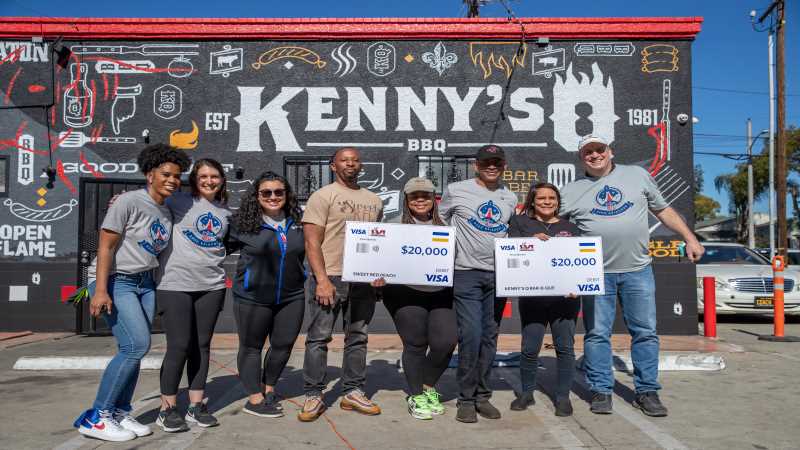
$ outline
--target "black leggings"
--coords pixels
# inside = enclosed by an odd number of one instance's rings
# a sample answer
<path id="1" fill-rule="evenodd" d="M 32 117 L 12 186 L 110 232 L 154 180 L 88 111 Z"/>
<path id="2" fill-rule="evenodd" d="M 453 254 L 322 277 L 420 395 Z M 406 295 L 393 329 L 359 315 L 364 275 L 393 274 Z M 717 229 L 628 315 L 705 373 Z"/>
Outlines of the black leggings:
<path id="1" fill-rule="evenodd" d="M 561 297 L 553 298 L 521 298 L 518 303 L 522 328 L 522 348 L 520 366 L 520 373 L 523 392 L 532 392 L 536 386 L 536 374 L 538 366 L 538 357 L 547 325 L 549 322 L 557 357 L 557 369 L 558 377 L 556 392 L 556 397 L 567 397 L 570 391 L 575 372 L 574 337 L 577 317 L 581 303 L 580 298 L 574 299 Z"/>
<path id="2" fill-rule="evenodd" d="M 415 290 L 402 285 L 389 285 L 383 289 L 384 303 L 392 317 L 403 344 L 402 360 L 403 368 L 411 396 L 423 394 L 423 385 L 434 386 L 447 367 L 457 342 L 457 329 L 456 314 L 453 308 L 453 289 L 449 288 L 432 293 Z"/>
<path id="3" fill-rule="evenodd" d="M 275 305 L 257 305 L 234 300 L 234 315 L 237 323 L 239 340 L 238 365 L 239 375 L 247 393 L 251 395 L 263 392 L 263 385 L 275 386 L 290 357 L 292 349 L 302 325 L 305 302 L 301 299 Z M 270 346 L 264 358 L 262 367 L 261 354 L 268 336 Z"/>
<path id="4" fill-rule="evenodd" d="M 219 290 L 191 292 L 158 290 L 156 294 L 167 342 L 167 348 L 160 372 L 160 387 L 162 395 L 176 395 L 185 365 L 190 390 L 204 390 L 209 368 L 210 344 L 218 316 L 224 304 L 225 288 Z"/>

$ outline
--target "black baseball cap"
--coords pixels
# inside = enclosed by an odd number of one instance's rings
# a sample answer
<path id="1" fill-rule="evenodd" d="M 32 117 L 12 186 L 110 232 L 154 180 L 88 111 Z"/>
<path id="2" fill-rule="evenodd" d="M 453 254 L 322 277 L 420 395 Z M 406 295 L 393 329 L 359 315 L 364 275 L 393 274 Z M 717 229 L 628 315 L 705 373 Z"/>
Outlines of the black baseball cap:
<path id="1" fill-rule="evenodd" d="M 492 144 L 488 145 L 484 145 L 477 151 L 476 158 L 479 161 L 483 161 L 493 159 L 500 159 L 504 160 L 506 159 L 504 151 L 500 146 Z"/>

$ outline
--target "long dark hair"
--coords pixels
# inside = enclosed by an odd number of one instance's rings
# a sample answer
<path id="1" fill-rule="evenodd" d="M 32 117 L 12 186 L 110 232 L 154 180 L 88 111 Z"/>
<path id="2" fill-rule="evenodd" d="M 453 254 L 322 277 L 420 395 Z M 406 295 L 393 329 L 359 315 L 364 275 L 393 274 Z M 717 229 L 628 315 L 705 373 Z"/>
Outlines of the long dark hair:
<path id="1" fill-rule="evenodd" d="M 558 187 L 553 184 L 545 182 L 540 182 L 532 185 L 526 197 L 521 214 L 526 215 L 531 218 L 535 218 L 535 210 L 534 201 L 536 193 L 536 190 L 544 188 L 550 189 L 555 192 L 558 203 L 558 207 L 556 210 L 555 216 L 557 217 L 561 207 L 561 196 Z"/>
<path id="2" fill-rule="evenodd" d="M 283 211 L 286 217 L 292 219 L 296 224 L 301 221 L 302 213 L 299 204 L 290 184 L 287 179 L 280 175 L 271 171 L 268 171 L 261 174 L 253 183 L 249 189 L 245 197 L 242 198 L 239 209 L 231 216 L 231 221 L 240 232 L 246 233 L 257 234 L 261 228 L 263 221 L 263 213 L 260 205 L 258 201 L 258 192 L 260 184 L 266 181 L 278 181 L 282 183 L 286 191 Z"/>
<path id="3" fill-rule="evenodd" d="M 408 194 L 404 194 L 403 199 L 402 214 L 401 223 L 406 224 L 416 224 L 414 217 L 408 205 Z M 433 206 L 430 212 L 432 223 L 434 225 L 446 225 L 439 215 L 438 208 L 438 204 L 435 197 L 434 193 L 430 193 L 433 198 Z"/>
<path id="4" fill-rule="evenodd" d="M 218 171 L 222 179 L 222 183 L 219 190 L 215 195 L 214 199 L 223 204 L 227 204 L 228 199 L 227 190 L 227 182 L 225 172 L 223 166 L 216 160 L 208 158 L 200 159 L 195 162 L 189 175 L 189 182 L 191 189 L 192 197 L 199 197 L 200 195 L 197 185 L 197 176 L 199 169 L 205 166 L 210 167 Z"/>

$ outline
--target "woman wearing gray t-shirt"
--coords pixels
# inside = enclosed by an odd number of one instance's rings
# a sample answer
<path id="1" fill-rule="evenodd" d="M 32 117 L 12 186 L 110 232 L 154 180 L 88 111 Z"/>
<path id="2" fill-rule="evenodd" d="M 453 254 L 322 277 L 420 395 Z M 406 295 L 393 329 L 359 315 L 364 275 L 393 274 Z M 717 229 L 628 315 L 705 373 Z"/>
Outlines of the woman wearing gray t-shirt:
<path id="1" fill-rule="evenodd" d="M 166 202 L 173 215 L 173 227 L 174 239 L 161 255 L 157 289 L 158 309 L 166 335 L 167 346 L 160 372 L 160 382 L 162 405 L 156 423 L 166 432 L 186 431 L 188 421 L 201 427 L 212 427 L 218 424 L 217 419 L 209 413 L 203 400 L 210 359 L 210 343 L 219 314 L 223 306 L 226 289 L 226 278 L 223 264 L 227 255 L 223 241 L 228 229 L 228 218 L 231 213 L 227 206 L 226 179 L 222 165 L 214 159 L 201 159 L 196 161 L 189 175 L 190 193 L 178 192 Z M 177 392 L 185 366 L 189 383 L 189 407 L 185 417 L 177 410 Z"/>
<path id="2" fill-rule="evenodd" d="M 119 349 L 104 371 L 93 406 L 78 417 L 74 424 L 81 434 L 107 441 L 128 441 L 151 433 L 150 428 L 138 422 L 130 415 L 132 398 L 137 383 L 141 359 L 149 352 L 151 327 L 155 309 L 155 287 L 152 272 L 158 265 L 158 254 L 167 247 L 172 233 L 172 215 L 164 201 L 180 188 L 180 174 L 188 168 L 191 162 L 185 153 L 163 144 L 156 144 L 146 148 L 139 154 L 137 162 L 147 181 L 146 188 L 122 194 L 110 207 L 101 227 L 97 255 L 89 270 L 90 312 L 94 317 L 104 317 L 116 339 Z"/>

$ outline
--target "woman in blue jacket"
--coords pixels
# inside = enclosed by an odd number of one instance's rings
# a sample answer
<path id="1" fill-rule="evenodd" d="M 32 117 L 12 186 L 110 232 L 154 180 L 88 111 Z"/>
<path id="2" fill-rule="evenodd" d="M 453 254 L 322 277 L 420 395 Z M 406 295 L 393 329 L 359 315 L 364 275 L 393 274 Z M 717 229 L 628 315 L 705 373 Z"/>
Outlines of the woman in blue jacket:
<path id="1" fill-rule="evenodd" d="M 239 209 L 232 215 L 227 245 L 229 252 L 240 251 L 233 288 L 234 310 L 239 339 L 238 366 L 240 377 L 249 397 L 244 407 L 244 412 L 262 417 L 279 417 L 284 414 L 274 392 L 274 387 L 287 362 L 301 327 L 304 311 L 305 251 L 300 207 L 286 178 L 272 172 L 264 172 L 253 184 L 248 193 L 242 200 Z M 262 367 L 261 354 L 267 337 L 271 342 Z"/>

